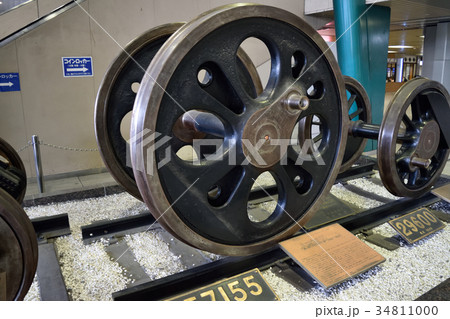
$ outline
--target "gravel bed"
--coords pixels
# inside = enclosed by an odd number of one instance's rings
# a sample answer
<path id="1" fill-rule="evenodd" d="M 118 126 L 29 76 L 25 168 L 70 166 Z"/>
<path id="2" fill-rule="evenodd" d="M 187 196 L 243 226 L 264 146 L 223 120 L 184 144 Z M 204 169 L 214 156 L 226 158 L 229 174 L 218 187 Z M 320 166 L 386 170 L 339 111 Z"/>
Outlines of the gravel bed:
<path id="1" fill-rule="evenodd" d="M 287 282 L 277 276 L 270 270 L 263 272 L 264 277 L 274 290 L 281 300 L 292 301 L 339 301 L 343 300 L 360 301 L 409 301 L 414 300 L 450 277 L 450 229 L 446 228 L 412 245 L 408 245 L 402 242 L 400 248 L 394 251 L 387 250 L 367 242 L 368 245 L 386 258 L 384 263 L 354 278 L 327 290 L 318 285 L 307 292 L 301 292 Z M 389 224 L 384 224 L 374 229 L 374 232 L 387 236 L 395 235 L 396 233 Z"/>
<path id="2" fill-rule="evenodd" d="M 383 203 L 365 197 L 354 193 L 345 188 L 342 184 L 338 183 L 333 186 L 330 193 L 335 196 L 342 201 L 350 203 L 364 209 L 371 209 L 379 206 L 383 204 Z"/>
<path id="3" fill-rule="evenodd" d="M 401 199 L 401 197 L 398 197 L 393 195 L 384 187 L 375 183 L 370 179 L 366 178 L 358 178 L 360 179 L 351 180 L 347 182 L 347 184 L 355 186 L 361 189 L 366 190 L 370 189 L 371 193 L 388 199 L 395 200 Z"/>
<path id="4" fill-rule="evenodd" d="M 39 283 L 37 279 L 37 275 L 35 275 L 35 277 L 31 286 L 27 294 L 24 299 L 24 301 L 39 301 L 41 300 L 40 296 Z"/>
<path id="5" fill-rule="evenodd" d="M 182 271 L 186 269 L 180 261 L 180 256 L 175 256 L 169 249 L 169 244 L 160 238 L 160 233 L 165 230 L 154 230 L 125 236 L 126 243 L 131 249 L 136 258 L 136 260 L 144 269 L 151 280 L 153 280 L 168 276 Z"/>
<path id="6" fill-rule="evenodd" d="M 112 300 L 112 293 L 118 291 L 125 289 L 130 280 L 123 275 L 124 269 L 108 255 L 104 249 L 105 242 L 98 242 L 88 245 L 84 245 L 81 240 L 71 236 L 56 239 L 56 244 L 63 277 L 70 297 L 74 300 Z"/>

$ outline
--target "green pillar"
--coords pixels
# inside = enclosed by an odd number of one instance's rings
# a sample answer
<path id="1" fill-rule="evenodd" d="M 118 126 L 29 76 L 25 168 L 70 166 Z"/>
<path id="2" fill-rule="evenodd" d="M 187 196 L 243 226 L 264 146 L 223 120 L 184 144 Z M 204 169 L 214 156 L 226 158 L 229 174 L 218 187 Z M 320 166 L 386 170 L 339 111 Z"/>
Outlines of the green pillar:
<path id="1" fill-rule="evenodd" d="M 365 9 L 365 0 L 333 0 L 338 56 L 339 65 L 343 74 L 350 76 L 358 80 L 364 85 L 364 80 L 365 80 L 363 72 L 367 72 L 364 68 L 363 61 L 364 57 L 361 54 L 361 41 L 362 33 L 361 26 L 359 22 L 359 18 Z"/>
<path id="2" fill-rule="evenodd" d="M 372 6 L 368 11 L 364 19 L 361 19 L 361 24 L 365 30 L 363 40 L 366 44 L 368 56 L 367 59 L 369 68 L 367 73 L 370 79 L 365 86 L 370 98 L 372 109 L 372 122 L 376 124 L 381 124 L 383 118 L 383 114 L 385 98 L 387 69 L 388 47 L 389 43 L 390 19 L 391 8 L 380 6 Z M 366 149 L 377 149 L 377 141 L 374 140 L 368 143 Z"/>
<path id="3" fill-rule="evenodd" d="M 333 0 L 337 43 L 338 60 L 342 73 L 356 79 L 363 85 L 367 92 L 371 101 L 373 123 L 380 124 L 383 116 L 385 89 L 386 70 L 388 50 L 390 19 L 390 8 L 378 6 L 366 6 L 365 0 Z M 376 141 L 368 141 L 366 150 L 376 149 Z M 350 112 L 354 111 L 353 107 Z"/>

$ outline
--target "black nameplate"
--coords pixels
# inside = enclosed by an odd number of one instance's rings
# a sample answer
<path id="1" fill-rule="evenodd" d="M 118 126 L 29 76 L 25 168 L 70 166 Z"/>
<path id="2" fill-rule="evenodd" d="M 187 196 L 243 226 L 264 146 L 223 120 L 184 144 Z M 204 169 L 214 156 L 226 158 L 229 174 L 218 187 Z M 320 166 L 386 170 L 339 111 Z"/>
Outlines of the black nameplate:
<path id="1" fill-rule="evenodd" d="M 426 208 L 421 208 L 410 213 L 390 221 L 389 223 L 407 242 L 411 244 L 416 242 L 421 239 L 425 238 L 427 236 L 444 228 L 445 226 L 431 211 Z"/>
<path id="2" fill-rule="evenodd" d="M 277 296 L 263 278 L 258 269 L 254 269 L 245 273 L 226 279 L 222 280 L 206 286 L 168 299 L 168 300 L 181 301 L 262 301 L 272 301 L 279 300 Z"/>

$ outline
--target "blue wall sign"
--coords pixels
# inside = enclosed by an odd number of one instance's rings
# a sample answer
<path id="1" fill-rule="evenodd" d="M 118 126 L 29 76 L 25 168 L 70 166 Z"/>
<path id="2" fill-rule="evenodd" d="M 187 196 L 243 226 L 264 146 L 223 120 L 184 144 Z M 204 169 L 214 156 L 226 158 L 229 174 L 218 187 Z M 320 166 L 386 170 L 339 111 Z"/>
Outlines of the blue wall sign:
<path id="1" fill-rule="evenodd" d="M 0 92 L 20 91 L 20 84 L 19 73 L 0 73 Z"/>
<path id="2" fill-rule="evenodd" d="M 92 57 L 62 57 L 63 73 L 64 77 L 93 77 L 93 72 Z"/>

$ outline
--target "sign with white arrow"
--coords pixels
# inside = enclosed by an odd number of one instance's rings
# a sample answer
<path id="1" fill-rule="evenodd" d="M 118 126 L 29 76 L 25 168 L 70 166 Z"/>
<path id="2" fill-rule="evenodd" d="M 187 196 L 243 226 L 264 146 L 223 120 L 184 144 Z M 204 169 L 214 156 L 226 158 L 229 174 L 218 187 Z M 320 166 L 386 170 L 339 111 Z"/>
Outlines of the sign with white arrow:
<path id="1" fill-rule="evenodd" d="M 93 77 L 93 72 L 92 57 L 62 57 L 63 73 L 64 77 Z"/>
<path id="2" fill-rule="evenodd" d="M 0 92 L 20 91 L 20 84 L 19 73 L 0 73 Z"/>

